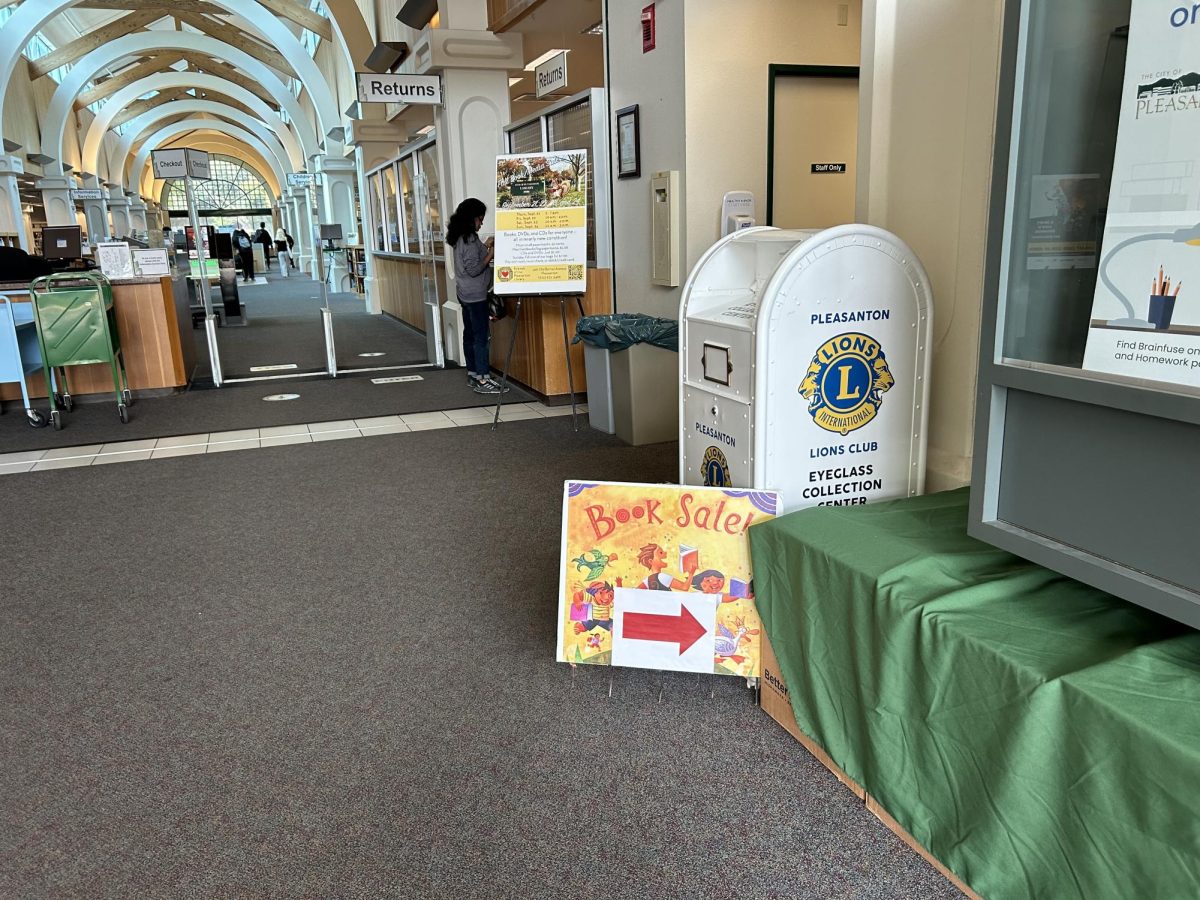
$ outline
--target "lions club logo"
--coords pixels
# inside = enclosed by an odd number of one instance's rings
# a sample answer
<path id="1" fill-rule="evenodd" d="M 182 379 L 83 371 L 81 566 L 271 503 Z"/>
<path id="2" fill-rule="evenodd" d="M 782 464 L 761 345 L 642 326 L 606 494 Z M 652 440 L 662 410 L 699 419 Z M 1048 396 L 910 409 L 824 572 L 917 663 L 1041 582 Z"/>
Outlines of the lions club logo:
<path id="1" fill-rule="evenodd" d="M 732 487 L 728 461 L 722 451 L 717 446 L 710 446 L 705 452 L 702 463 L 703 485 L 711 487 Z"/>
<path id="2" fill-rule="evenodd" d="M 808 411 L 817 425 L 827 431 L 845 435 L 866 425 L 877 415 L 885 393 L 895 385 L 880 343 L 866 334 L 846 333 L 832 338 L 820 347 L 809 366 L 805 377 L 799 387 L 799 392 L 808 402 Z"/>

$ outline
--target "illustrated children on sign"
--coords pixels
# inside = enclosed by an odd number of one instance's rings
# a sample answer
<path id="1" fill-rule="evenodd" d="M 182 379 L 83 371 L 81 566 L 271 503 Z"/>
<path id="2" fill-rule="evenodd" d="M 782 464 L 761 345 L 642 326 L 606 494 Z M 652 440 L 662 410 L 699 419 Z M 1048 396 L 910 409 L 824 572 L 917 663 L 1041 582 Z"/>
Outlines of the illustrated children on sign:
<path id="1" fill-rule="evenodd" d="M 778 498 L 768 492 L 659 485 L 568 483 L 564 500 L 563 554 L 561 558 L 558 659 L 572 664 L 611 665 L 614 632 L 617 628 L 616 589 L 627 585 L 658 596 L 667 615 L 679 611 L 679 594 L 705 594 L 718 599 L 713 636 L 713 673 L 748 677 L 761 674 L 761 625 L 753 599 L 747 528 L 775 516 Z"/>
<path id="2" fill-rule="evenodd" d="M 666 551 L 658 544 L 650 543 L 640 549 L 638 557 L 639 564 L 649 569 L 650 573 L 639 586 L 643 589 L 663 591 L 685 591 L 689 589 L 692 576 L 698 561 L 698 556 L 692 555 L 692 571 L 685 570 L 683 580 L 663 571 L 667 565 Z"/>
<path id="3" fill-rule="evenodd" d="M 613 585 L 607 582 L 593 582 L 586 590 L 586 594 L 591 598 L 591 602 L 584 605 L 588 608 L 588 616 L 585 620 L 575 622 L 574 629 L 578 635 L 596 628 L 601 628 L 612 633 L 612 608 L 614 597 L 614 590 Z M 581 602 L 582 598 L 577 596 L 577 602 Z M 616 579 L 619 587 L 621 579 Z"/>

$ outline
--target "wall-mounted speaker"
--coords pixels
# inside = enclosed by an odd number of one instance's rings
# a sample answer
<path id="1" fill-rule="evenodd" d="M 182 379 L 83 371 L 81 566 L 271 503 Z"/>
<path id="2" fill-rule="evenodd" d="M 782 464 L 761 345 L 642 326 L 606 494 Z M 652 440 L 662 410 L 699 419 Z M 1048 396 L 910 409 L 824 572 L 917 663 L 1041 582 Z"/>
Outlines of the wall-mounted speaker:
<path id="1" fill-rule="evenodd" d="M 378 42 L 364 62 L 365 68 L 376 73 L 390 72 L 400 65 L 409 56 L 409 45 L 405 42 Z"/>
<path id="2" fill-rule="evenodd" d="M 417 30 L 423 29 L 430 21 L 437 12 L 437 0 L 406 0 L 396 18 L 401 22 Z"/>

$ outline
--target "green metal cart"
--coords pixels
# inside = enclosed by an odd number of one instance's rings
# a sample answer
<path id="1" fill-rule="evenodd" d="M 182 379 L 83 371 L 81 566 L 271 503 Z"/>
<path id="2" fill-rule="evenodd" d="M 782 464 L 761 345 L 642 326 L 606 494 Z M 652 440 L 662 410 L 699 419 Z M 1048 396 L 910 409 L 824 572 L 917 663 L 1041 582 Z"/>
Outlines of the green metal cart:
<path id="1" fill-rule="evenodd" d="M 59 403 L 69 412 L 73 405 L 65 368 L 78 365 L 107 364 L 111 367 L 119 417 L 124 424 L 129 421 L 128 408 L 132 403 L 119 336 L 116 326 L 111 286 L 107 278 L 97 273 L 59 273 L 36 279 L 29 287 L 37 328 L 38 338 L 47 384 L 52 384 L 52 369 L 58 369 L 62 395 L 50 391 L 51 424 L 57 431 L 63 426 Z"/>

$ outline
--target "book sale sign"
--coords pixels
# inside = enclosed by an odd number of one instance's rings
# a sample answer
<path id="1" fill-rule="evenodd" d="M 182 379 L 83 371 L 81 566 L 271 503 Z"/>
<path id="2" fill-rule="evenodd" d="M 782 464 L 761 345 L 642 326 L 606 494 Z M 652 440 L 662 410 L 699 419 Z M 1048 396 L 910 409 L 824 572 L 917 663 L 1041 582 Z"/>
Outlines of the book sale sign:
<path id="1" fill-rule="evenodd" d="M 587 229 L 588 155 L 585 149 L 532 154 L 504 155 L 497 157 L 496 232 L 494 250 L 494 290 L 497 295 L 583 294 L 586 290 L 587 255 Z"/>
<path id="2" fill-rule="evenodd" d="M 772 492 L 696 487 L 568 481 L 564 489 L 557 660 L 573 664 L 610 665 L 753 677 L 761 673 L 761 624 L 755 606 L 747 529 L 776 516 L 780 499 Z"/>
<path id="3" fill-rule="evenodd" d="M 1137 0 L 1132 5 L 1125 73 L 1113 175 L 1095 295 L 1083 366 L 1087 369 L 1200 388 L 1200 4 Z"/>

